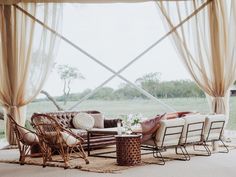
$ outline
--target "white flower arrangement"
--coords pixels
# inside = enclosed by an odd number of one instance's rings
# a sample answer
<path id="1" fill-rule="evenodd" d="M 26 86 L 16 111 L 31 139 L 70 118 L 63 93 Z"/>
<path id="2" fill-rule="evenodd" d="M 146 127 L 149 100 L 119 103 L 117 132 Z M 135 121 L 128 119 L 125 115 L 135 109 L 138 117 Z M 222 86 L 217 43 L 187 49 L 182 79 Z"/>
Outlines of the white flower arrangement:
<path id="1" fill-rule="evenodd" d="M 132 132 L 132 126 L 135 126 L 139 124 L 143 116 L 141 116 L 143 115 L 139 113 L 137 114 L 131 114 L 125 115 L 121 115 L 123 126 L 124 127 L 127 134 L 133 133 Z"/>

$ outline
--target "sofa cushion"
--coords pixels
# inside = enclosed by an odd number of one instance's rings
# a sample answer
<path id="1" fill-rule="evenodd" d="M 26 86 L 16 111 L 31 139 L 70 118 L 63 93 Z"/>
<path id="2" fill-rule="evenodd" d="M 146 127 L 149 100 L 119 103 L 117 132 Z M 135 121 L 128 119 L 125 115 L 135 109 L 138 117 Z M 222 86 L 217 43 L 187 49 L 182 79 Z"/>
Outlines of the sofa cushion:
<path id="1" fill-rule="evenodd" d="M 114 119 L 108 118 L 110 119 L 104 119 L 104 128 L 108 128 L 117 127 L 117 123 L 120 122 L 122 123 L 122 119 L 116 119 L 112 118 Z"/>
<path id="2" fill-rule="evenodd" d="M 145 120 L 140 123 L 141 124 L 142 132 L 142 142 L 146 141 L 152 138 L 152 134 L 157 131 L 160 125 L 160 120 L 162 120 L 166 119 L 165 115 L 167 114 L 162 114 L 164 115 L 157 115 L 156 117 Z"/>
<path id="3" fill-rule="evenodd" d="M 104 117 L 101 113 L 97 113 L 95 114 L 90 114 L 94 119 L 94 126 L 92 127 L 97 128 L 104 128 Z"/>
<path id="4" fill-rule="evenodd" d="M 174 119 L 179 117 L 177 112 L 173 112 L 175 113 L 167 113 L 166 115 L 166 119 Z"/>
<path id="5" fill-rule="evenodd" d="M 66 132 L 61 132 L 61 136 L 59 136 L 63 139 L 58 139 L 58 142 L 56 143 L 66 143 L 64 145 L 72 147 L 73 146 L 79 143 L 81 141 L 78 139 Z"/>
<path id="6" fill-rule="evenodd" d="M 205 120 L 205 124 L 203 137 L 205 141 L 218 140 L 220 137 L 222 132 L 221 131 L 221 127 L 222 129 L 226 118 L 225 115 L 221 114 L 216 114 L 214 115 L 208 115 Z M 212 129 L 211 130 L 210 132 L 210 127 L 211 128 L 214 128 Z"/>
<path id="7" fill-rule="evenodd" d="M 206 115 L 194 114 L 190 114 L 182 118 L 185 120 L 185 125 L 183 130 L 183 134 L 181 139 L 181 143 L 190 143 L 197 142 L 201 141 L 202 133 L 205 120 Z"/>
<path id="8" fill-rule="evenodd" d="M 196 112 L 182 111 L 181 112 L 177 112 L 167 113 L 166 115 L 166 119 L 173 119 L 183 117 L 189 115 L 196 114 Z"/>
<path id="9" fill-rule="evenodd" d="M 71 129 L 73 128 L 69 129 L 71 132 L 79 136 L 86 137 L 87 137 L 87 131 L 84 129 L 76 129 L 78 128 L 74 129 L 75 128 Z"/>
<path id="10" fill-rule="evenodd" d="M 80 140 L 76 138 L 67 132 L 61 132 L 63 131 L 59 132 L 53 131 L 52 132 L 48 132 L 46 133 L 47 135 L 47 141 L 49 141 L 51 145 L 52 144 L 53 144 L 57 146 L 57 145 L 62 144 L 64 146 L 69 146 L 71 147 L 79 143 L 80 141 Z"/>
<path id="11" fill-rule="evenodd" d="M 171 146 L 178 145 L 185 122 L 186 121 L 182 118 L 177 118 L 179 119 L 171 119 L 161 120 L 160 122 L 160 126 L 157 132 L 156 133 L 155 141 L 156 141 L 157 146 Z M 171 135 L 166 136 L 164 140 L 163 142 L 163 140 L 165 133 Z M 167 128 L 169 129 L 166 129 Z"/>
<path id="12" fill-rule="evenodd" d="M 94 122 L 95 122 L 93 117 L 89 114 L 85 113 L 79 113 L 73 118 L 72 122 L 74 127 L 76 128 L 85 129 L 85 130 L 93 128 L 94 124 Z"/>

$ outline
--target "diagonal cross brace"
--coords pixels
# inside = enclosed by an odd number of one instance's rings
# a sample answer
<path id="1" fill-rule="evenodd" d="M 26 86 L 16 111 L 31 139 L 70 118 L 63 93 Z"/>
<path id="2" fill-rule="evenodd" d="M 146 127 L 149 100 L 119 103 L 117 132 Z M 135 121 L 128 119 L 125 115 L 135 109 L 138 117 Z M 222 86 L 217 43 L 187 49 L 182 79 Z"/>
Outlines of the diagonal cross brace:
<path id="1" fill-rule="evenodd" d="M 154 43 L 131 61 L 117 72 L 112 69 L 100 61 L 84 50 L 56 31 L 48 26 L 38 19 L 19 6 L 17 5 L 12 5 L 14 6 L 19 10 L 21 11 L 41 25 L 53 33 L 64 41 L 66 42 L 79 51 L 94 61 L 108 70 L 114 74 L 106 80 L 100 85 L 96 88 L 90 93 L 84 97 L 82 99 L 69 109 L 69 110 L 73 109 L 79 105 L 82 102 L 87 99 L 94 94 L 103 86 L 117 76 L 118 77 L 120 78 L 131 85 L 140 92 L 142 93 L 149 98 L 155 101 L 156 101 L 165 107 L 173 111 L 175 111 L 173 108 L 166 104 L 162 102 L 158 99 L 143 89 L 137 86 L 133 83 L 122 76 L 119 74 L 122 72 L 126 69 L 136 61 L 144 55 L 153 48 L 167 36 L 164 36 Z"/>
<path id="2" fill-rule="evenodd" d="M 111 76 L 102 83 L 97 87 L 90 93 L 86 95 L 81 99 L 73 106 L 70 108 L 68 109 L 71 110 L 75 108 L 81 103 L 86 100 L 93 95 L 101 88 L 113 79 L 113 78 L 118 77 L 124 81 L 131 85 L 137 90 L 152 100 L 153 100 L 159 103 L 172 111 L 177 111 L 157 98 L 152 95 L 140 87 L 139 87 L 121 75 L 119 74 L 121 73 L 130 66 L 144 55 L 150 50 L 158 44 L 161 40 L 159 40 L 153 44 L 144 51 L 143 52 L 128 63 L 117 72 L 94 57 L 86 52 L 86 56 L 87 56 L 94 61 L 105 68 L 106 69 L 113 73 L 113 75 Z"/>
<path id="3" fill-rule="evenodd" d="M 179 27 L 195 15 L 211 2 L 213 0 L 208 0 L 204 3 L 197 9 L 182 21 L 179 24 L 174 27 L 162 37 L 145 50 L 117 72 L 116 72 L 112 69 L 91 55 L 72 42 L 56 31 L 48 26 L 38 19 L 19 6 L 15 4 L 13 6 L 24 13 L 32 19 L 34 20 L 41 25 L 69 44 L 84 54 L 94 61 L 108 70 L 114 74 L 95 89 L 95 90 L 81 99 L 77 104 L 70 108 L 71 109 L 75 108 L 80 103 L 88 98 L 96 92 L 97 90 L 117 76 L 134 87 L 136 89 L 142 93 L 146 96 L 160 103 L 164 106 L 173 111 L 175 111 L 173 108 L 162 102 L 158 99 L 152 95 L 128 80 L 119 74 L 122 72 L 153 48 L 159 43 L 167 37 Z"/>

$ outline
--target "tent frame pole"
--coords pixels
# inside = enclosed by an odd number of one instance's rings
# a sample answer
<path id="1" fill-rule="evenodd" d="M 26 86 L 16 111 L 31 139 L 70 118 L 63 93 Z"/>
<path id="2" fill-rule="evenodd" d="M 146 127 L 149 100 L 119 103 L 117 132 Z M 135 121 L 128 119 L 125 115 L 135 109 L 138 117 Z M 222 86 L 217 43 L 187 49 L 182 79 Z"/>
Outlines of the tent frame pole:
<path id="1" fill-rule="evenodd" d="M 126 82 L 132 86 L 137 90 L 152 100 L 153 100 L 159 103 L 172 111 L 176 111 L 176 110 L 161 101 L 143 89 L 139 87 L 121 75 L 120 74 L 135 62 L 147 53 L 163 40 L 166 38 L 175 31 L 186 22 L 200 11 L 211 2 L 214 0 L 209 0 L 204 3 L 197 9 L 182 21 L 163 36 L 151 45 L 148 47 L 141 53 L 123 67 L 117 72 L 112 69 L 96 58 L 87 52 L 71 41 L 58 32 L 51 28 L 35 17 L 22 8 L 16 4 L 13 4 L 13 6 L 24 13 L 29 17 L 34 20 L 48 30 L 53 33 L 67 43 L 97 63 L 102 66 L 109 71 L 113 73 L 114 74 L 97 87 L 90 93 L 85 96 L 74 105 L 74 106 L 68 109 L 71 110 L 75 108 L 81 103 L 86 100 L 93 95 L 102 87 L 113 79 L 113 78 L 118 77 Z"/>

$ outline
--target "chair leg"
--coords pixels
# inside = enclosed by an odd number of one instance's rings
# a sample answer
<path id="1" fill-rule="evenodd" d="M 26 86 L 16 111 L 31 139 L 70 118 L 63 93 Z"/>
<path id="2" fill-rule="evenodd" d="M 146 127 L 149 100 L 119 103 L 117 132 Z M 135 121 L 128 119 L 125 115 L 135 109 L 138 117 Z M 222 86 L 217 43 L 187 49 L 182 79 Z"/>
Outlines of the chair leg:
<path id="1" fill-rule="evenodd" d="M 165 160 L 162 155 L 161 152 L 161 150 L 156 148 L 154 149 L 153 150 L 153 157 L 156 158 L 160 159 L 161 161 L 160 165 L 165 165 Z"/>
<path id="2" fill-rule="evenodd" d="M 51 148 L 50 148 L 45 145 L 41 146 L 41 147 L 43 158 L 43 167 L 46 167 L 46 164 L 48 160 L 51 161 L 52 161 L 52 155 Z"/>
<path id="3" fill-rule="evenodd" d="M 189 161 L 190 160 L 190 156 L 188 152 L 187 151 L 185 146 L 179 146 L 175 147 L 175 153 L 178 155 L 183 155 L 184 157 L 184 159 L 182 160 Z M 180 153 L 179 154 L 178 149 L 179 147 L 182 153 Z"/>
<path id="4" fill-rule="evenodd" d="M 201 156 L 210 156 L 211 154 L 211 152 L 206 143 L 207 142 L 201 142 L 201 144 L 197 144 L 193 144 L 193 150 L 196 151 L 205 151 L 208 153 L 206 154 L 194 154 L 192 155 Z M 196 147 L 198 145 L 199 146 L 203 146 L 205 150 L 197 150 Z"/>
<path id="5" fill-rule="evenodd" d="M 20 165 L 24 165 L 25 163 L 25 155 L 23 154 L 21 154 L 19 159 Z"/>
<path id="6" fill-rule="evenodd" d="M 203 142 L 203 146 L 207 152 L 207 156 L 210 156 L 211 154 L 211 152 L 206 143 L 207 142 Z"/>
<path id="7" fill-rule="evenodd" d="M 219 153 L 228 153 L 229 151 L 228 147 L 226 146 L 224 142 L 220 139 L 221 142 L 226 150 L 224 151 L 219 151 Z"/>
<path id="8" fill-rule="evenodd" d="M 46 153 L 44 153 L 43 156 L 43 168 L 45 168 L 46 167 L 47 157 Z"/>
<path id="9" fill-rule="evenodd" d="M 25 164 L 25 160 L 27 153 L 28 146 L 24 145 L 22 145 L 19 147 L 20 155 L 19 159 L 20 165 L 24 165 Z"/>
<path id="10" fill-rule="evenodd" d="M 84 159 L 86 164 L 89 164 L 89 159 L 88 161 L 87 156 L 81 144 L 80 143 L 77 147 L 78 151 L 79 149 L 80 157 Z"/>
<path id="11" fill-rule="evenodd" d="M 68 164 L 69 154 L 69 147 L 65 148 L 62 146 L 61 146 L 60 150 L 59 150 L 65 165 L 64 168 L 65 169 L 69 168 L 69 162 Z"/>

